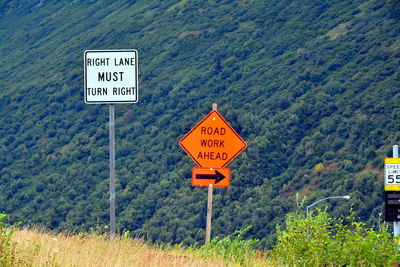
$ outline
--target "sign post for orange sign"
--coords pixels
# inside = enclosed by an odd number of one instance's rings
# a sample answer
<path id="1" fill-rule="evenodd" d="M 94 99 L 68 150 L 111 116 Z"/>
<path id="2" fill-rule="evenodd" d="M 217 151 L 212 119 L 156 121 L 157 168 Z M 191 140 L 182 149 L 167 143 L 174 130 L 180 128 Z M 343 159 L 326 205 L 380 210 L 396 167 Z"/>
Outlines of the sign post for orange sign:
<path id="1" fill-rule="evenodd" d="M 196 163 L 199 167 L 220 168 L 224 167 L 243 151 L 248 146 L 245 142 L 221 115 L 218 111 L 213 110 L 205 117 L 179 141 L 179 144 Z"/>

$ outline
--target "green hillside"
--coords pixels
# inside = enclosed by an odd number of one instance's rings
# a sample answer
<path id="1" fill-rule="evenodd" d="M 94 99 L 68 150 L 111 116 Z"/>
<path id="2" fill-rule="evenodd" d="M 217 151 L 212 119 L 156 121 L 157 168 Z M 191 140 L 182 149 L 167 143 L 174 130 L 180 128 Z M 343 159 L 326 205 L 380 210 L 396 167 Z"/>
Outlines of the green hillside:
<path id="1" fill-rule="evenodd" d="M 83 52 L 89 49 L 136 49 L 139 54 L 139 103 L 116 105 L 116 124 L 117 224 L 121 231 L 126 229 L 154 241 L 193 243 L 204 239 L 207 188 L 191 188 L 191 169 L 195 164 L 178 145 L 178 140 L 211 110 L 212 103 L 218 103 L 218 110 L 247 143 L 249 147 L 231 163 L 231 187 L 214 189 L 213 236 L 229 234 L 248 225 L 254 225 L 249 236 L 262 240 L 261 245 L 267 247 L 274 243 L 275 227 L 284 220 L 285 214 L 295 208 L 295 193 L 306 196 L 306 205 L 324 196 L 351 194 L 350 201 L 340 200 L 323 203 L 333 216 L 347 215 L 351 207 L 363 221 L 374 224 L 383 210 L 383 158 L 391 155 L 391 146 L 399 141 L 400 89 L 400 4 L 398 0 L 343 1 L 303 0 L 245 0 L 197 1 L 193 0 L 83 1 L 3 1 L 0 6 L 0 211 L 11 214 L 11 220 L 37 224 L 59 230 L 86 230 L 108 224 L 108 109 L 106 105 L 86 105 L 83 98 Z"/>

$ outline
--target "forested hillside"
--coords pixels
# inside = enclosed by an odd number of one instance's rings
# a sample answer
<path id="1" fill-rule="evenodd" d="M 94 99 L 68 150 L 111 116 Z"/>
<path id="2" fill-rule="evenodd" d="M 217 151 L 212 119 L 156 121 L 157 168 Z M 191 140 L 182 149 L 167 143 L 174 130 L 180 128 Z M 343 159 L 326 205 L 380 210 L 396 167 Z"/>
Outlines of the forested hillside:
<path id="1" fill-rule="evenodd" d="M 247 143 L 249 147 L 231 163 L 231 187 L 214 189 L 213 236 L 230 234 L 244 226 L 253 225 L 249 237 L 261 239 L 261 246 L 269 247 L 273 244 L 276 224 L 283 222 L 285 214 L 295 208 L 295 195 L 306 196 L 306 205 L 325 196 L 350 194 L 352 199 L 321 203 L 335 216 L 347 215 L 351 207 L 363 221 L 374 224 L 383 210 L 383 158 L 391 155 L 391 146 L 399 142 L 400 90 L 400 2 L 396 0 L 334 0 L 330 1 L 320 0 L 207 0 L 137 0 L 48 1 L 2 0 L 0 7 L 0 211 L 10 214 L 11 220 L 37 224 L 59 230 L 86 230 L 108 224 L 108 107 L 104 105 L 86 105 L 83 96 L 83 54 L 87 49 L 136 49 L 139 54 L 139 103 L 116 105 L 116 130 L 117 226 L 154 241 L 192 243 L 204 240 L 207 188 L 191 188 L 191 168 L 195 164 L 178 145 L 178 140 L 211 110 L 212 103 L 218 103 L 218 110 Z"/>

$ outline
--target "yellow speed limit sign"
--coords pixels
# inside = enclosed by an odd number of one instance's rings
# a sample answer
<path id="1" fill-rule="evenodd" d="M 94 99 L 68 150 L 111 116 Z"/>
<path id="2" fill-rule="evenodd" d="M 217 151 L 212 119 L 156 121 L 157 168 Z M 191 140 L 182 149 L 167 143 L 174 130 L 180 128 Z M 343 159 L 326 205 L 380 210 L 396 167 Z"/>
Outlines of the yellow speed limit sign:
<path id="1" fill-rule="evenodd" d="M 384 187 L 385 191 L 400 191 L 400 158 L 385 158 L 385 183 Z"/>

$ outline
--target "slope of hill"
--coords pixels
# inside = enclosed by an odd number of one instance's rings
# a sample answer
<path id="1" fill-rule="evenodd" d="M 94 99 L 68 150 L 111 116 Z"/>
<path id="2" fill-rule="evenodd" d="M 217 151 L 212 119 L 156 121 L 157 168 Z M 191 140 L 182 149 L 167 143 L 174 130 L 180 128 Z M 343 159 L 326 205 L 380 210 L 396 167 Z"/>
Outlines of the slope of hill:
<path id="1" fill-rule="evenodd" d="M 272 245 L 276 223 L 282 223 L 285 213 L 295 208 L 294 194 L 298 191 L 309 203 L 324 196 L 351 194 L 351 200 L 331 202 L 328 209 L 336 216 L 347 214 L 351 206 L 363 220 L 373 223 L 383 208 L 382 162 L 384 157 L 390 156 L 391 146 L 399 141 L 397 116 L 400 112 L 399 104 L 400 12 L 398 1 L 308 1 L 277 0 L 273 1 L 199 1 L 177 0 L 155 1 L 40 1 L 32 2 L 20 0 L 0 2 L 0 125 L 0 210 L 12 215 L 12 220 L 41 224 L 53 229 L 81 230 L 108 223 L 108 113 L 105 105 L 86 105 L 83 101 L 83 51 L 89 49 L 110 49 L 133 48 L 139 51 L 139 103 L 116 106 L 117 178 L 117 220 L 119 229 L 128 229 L 153 241 L 193 243 L 204 239 L 206 204 L 206 189 L 190 187 L 191 167 L 195 165 L 178 146 L 177 141 L 210 111 L 212 102 L 218 103 L 219 111 L 248 143 L 248 148 L 229 166 L 232 170 L 231 188 L 214 190 L 213 235 L 226 235 L 244 226 L 253 225 L 251 237 L 262 239 L 261 246 Z"/>

